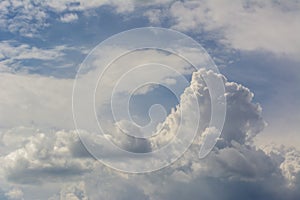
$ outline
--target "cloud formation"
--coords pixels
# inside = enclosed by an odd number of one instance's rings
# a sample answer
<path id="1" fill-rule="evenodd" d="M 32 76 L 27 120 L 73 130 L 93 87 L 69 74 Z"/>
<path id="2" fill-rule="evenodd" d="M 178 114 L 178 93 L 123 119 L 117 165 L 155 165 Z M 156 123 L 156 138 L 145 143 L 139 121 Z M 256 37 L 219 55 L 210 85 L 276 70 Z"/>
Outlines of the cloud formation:
<path id="1" fill-rule="evenodd" d="M 254 101 L 254 95 L 249 89 L 237 83 L 228 81 L 225 77 L 204 71 L 195 72 L 189 85 L 181 96 L 180 103 L 157 128 L 161 134 L 150 140 L 140 140 L 124 136 L 117 126 L 111 127 L 113 141 L 122 148 L 135 153 L 143 153 L 160 148 L 169 142 L 174 136 L 180 124 L 180 109 L 189 112 L 187 123 L 183 123 L 183 131 L 190 131 L 189 123 L 193 122 L 197 113 L 191 103 L 193 93 L 197 95 L 201 117 L 199 133 L 191 146 L 180 159 L 170 166 L 154 173 L 137 175 L 120 173 L 105 166 L 94 159 L 82 144 L 74 128 L 72 116 L 71 101 L 73 79 L 58 79 L 53 77 L 27 74 L 26 66 L 33 67 L 29 61 L 53 61 L 67 55 L 69 50 L 81 49 L 58 44 L 69 40 L 68 35 L 53 46 L 51 42 L 58 40 L 55 33 L 49 44 L 44 43 L 52 30 L 43 35 L 45 30 L 56 24 L 73 28 L 85 19 L 92 24 L 102 21 L 88 21 L 102 8 L 110 8 L 105 12 L 111 12 L 130 21 L 132 16 L 141 20 L 148 19 L 150 25 L 157 25 L 179 30 L 202 39 L 202 34 L 208 35 L 210 40 L 222 45 L 221 51 L 236 50 L 243 52 L 261 50 L 273 53 L 278 59 L 282 54 L 299 61 L 300 4 L 298 0 L 284 1 L 254 1 L 239 0 L 231 2 L 192 0 L 188 1 L 156 0 L 144 2 L 134 0 L 130 1 L 106 0 L 95 1 L 73 0 L 51 1 L 9 0 L 0 2 L 0 28 L 4 38 L 11 37 L 15 40 L 3 40 L 0 44 L 0 71 L 5 73 L 0 73 L 0 146 L 0 199 L 82 199 L 145 199 L 154 200 L 205 199 L 298 200 L 300 196 L 300 152 L 294 148 L 269 146 L 260 148 L 252 141 L 261 134 L 266 124 L 262 117 L 262 107 Z M 210 100 L 209 91 L 201 76 L 222 78 L 225 84 L 227 104 L 227 114 L 224 128 L 221 135 L 211 153 L 203 159 L 199 159 L 199 152 L 205 138 L 215 138 L 217 131 L 214 127 L 206 128 L 210 117 Z M 149 56 L 168 65 L 179 66 L 182 73 L 190 73 L 190 66 L 171 55 L 166 56 L 154 51 L 148 51 L 146 56 L 138 53 L 136 58 L 128 56 L 117 65 L 124 65 L 133 59 L 135 64 L 148 62 Z M 139 77 L 142 81 L 150 76 L 160 80 L 165 78 L 167 71 L 158 70 L 150 73 L 143 71 Z M 100 151 L 104 140 L 95 140 L 95 134 L 83 130 L 82 136 L 95 144 Z M 128 133 L 140 131 L 124 121 L 119 121 Z M 120 49 L 107 49 L 103 57 L 108 57 Z M 177 80 L 173 77 L 164 80 L 167 85 L 175 84 Z M 123 159 L 112 152 L 106 152 L 108 156 L 116 160 Z M 154 88 L 145 88 L 139 95 L 144 95 Z M 31 38 L 38 39 L 42 44 L 36 44 Z M 119 68 L 108 76 L 112 79 Z M 84 118 L 86 113 L 84 109 L 79 111 Z M 130 79 L 132 86 L 137 85 L 134 79 Z M 122 85 L 121 91 L 127 91 L 126 85 Z M 104 96 L 105 91 L 101 91 L 99 96 Z M 124 162 L 130 166 L 129 159 Z M 280 81 L 289 81 L 289 77 Z M 95 34 L 92 29 L 88 34 Z M 82 54 L 89 52 L 86 48 Z M 253 78 L 248 74 L 246 78 Z"/>
<path id="2" fill-rule="evenodd" d="M 196 139 L 190 149 L 176 162 L 168 168 L 150 174 L 134 175 L 119 173 L 104 166 L 92 158 L 82 145 L 75 131 L 58 131 L 45 133 L 41 131 L 22 127 L 9 130 L 1 133 L 1 148 L 6 149 L 1 156 L 1 162 L 5 163 L 1 168 L 1 175 L 8 184 L 19 184 L 25 196 L 29 197 L 25 186 L 30 185 L 37 190 L 41 189 L 38 184 L 45 184 L 52 182 L 64 186 L 62 190 L 45 198 L 60 199 L 97 199 L 101 198 L 112 199 L 197 199 L 201 198 L 214 199 L 283 199 L 296 200 L 299 196 L 299 152 L 293 149 L 285 150 L 278 150 L 271 148 L 262 150 L 257 148 L 252 142 L 253 138 L 261 131 L 265 124 L 261 116 L 261 109 L 258 104 L 253 103 L 253 94 L 246 88 L 236 83 L 229 82 L 222 76 L 225 83 L 226 95 L 228 106 L 226 122 L 222 135 L 214 149 L 206 158 L 199 160 L 198 154 L 201 143 L 201 135 Z M 209 113 L 204 110 L 209 108 L 209 92 L 200 76 L 208 72 L 203 71 L 194 73 L 191 87 L 200 96 L 199 101 L 203 107 L 202 113 Z M 177 120 L 165 120 L 169 127 L 176 126 Z M 213 134 L 213 131 L 205 130 L 206 135 Z M 181 103 L 189 98 L 182 98 L 189 93 L 182 95 Z M 86 137 L 93 139 L 93 135 L 86 133 Z M 171 113 L 169 117 L 176 118 L 176 113 Z M 209 76 L 219 76 L 211 72 Z M 70 181 L 81 182 L 75 185 Z M 209 115 L 204 115 L 203 119 L 209 118 Z M 194 109 L 186 106 L 185 109 Z"/>
<path id="3" fill-rule="evenodd" d="M 120 1 L 112 0 L 88 1 L 67 0 L 57 1 L 53 0 L 49 1 L 11 0 L 7 1 L 2 1 L 0 4 L 0 13 L 1 11 L 0 20 L 0 26 L 1 30 L 6 30 L 12 33 L 27 37 L 35 37 L 39 36 L 39 32 L 50 25 L 48 22 L 48 20 L 52 14 L 56 15 L 64 23 L 73 21 L 77 19 L 78 17 L 76 13 L 89 10 L 98 8 L 104 5 L 108 5 L 116 8 L 116 12 L 121 13 L 131 11 L 133 10 L 133 2 L 131 1 L 125 3 Z M 69 11 L 69 12 L 75 12 L 70 14 L 64 14 Z"/>
<path id="4" fill-rule="evenodd" d="M 264 50 L 283 55 L 288 55 L 296 59 L 300 51 L 299 46 L 299 37 L 300 25 L 298 20 L 299 16 L 300 2 L 295 0 L 289 1 L 252 1 L 238 0 L 233 4 L 225 1 L 221 3 L 217 1 L 172 1 L 168 0 L 164 1 L 158 1 L 154 0 L 141 3 L 138 1 L 126 1 L 126 2 L 114 0 L 88 1 L 89 2 L 73 0 L 37 2 L 14 0 L 2 2 L 0 7 L 2 15 L 0 17 L 1 25 L 1 29 L 29 37 L 34 37 L 43 29 L 50 25 L 47 21 L 51 15 L 50 12 L 55 13 L 60 21 L 65 23 L 74 21 L 78 19 L 80 13 L 88 14 L 90 10 L 94 10 L 103 6 L 109 6 L 114 8 L 114 12 L 121 14 L 134 13 L 140 16 L 139 9 L 147 9 L 143 16 L 149 19 L 150 23 L 155 25 L 162 24 L 167 20 L 170 24 L 170 28 L 186 32 L 201 33 L 205 32 L 215 36 L 215 39 L 231 48 L 245 51 Z M 277 31 L 273 31 L 275 26 Z"/>
<path id="5" fill-rule="evenodd" d="M 60 20 L 65 23 L 67 23 L 75 21 L 78 19 L 78 15 L 73 13 L 69 13 L 64 15 L 60 18 Z"/>
<path id="6" fill-rule="evenodd" d="M 5 192 L 5 196 L 6 196 L 10 199 L 15 200 L 19 200 L 23 199 L 23 194 L 22 190 L 21 190 L 17 188 L 13 188 L 10 190 L 6 193 Z"/>
<path id="7" fill-rule="evenodd" d="M 300 23 L 297 19 L 300 17 L 299 12 L 300 5 L 299 1 L 252 1 L 238 0 L 233 4 L 224 0 L 221 4 L 219 1 L 177 1 L 171 4 L 170 7 L 159 12 L 154 10 L 147 14 L 149 18 L 150 22 L 157 23 L 158 18 L 169 19 L 172 23 L 171 27 L 180 31 L 200 33 L 207 32 L 215 36 L 215 39 L 231 48 L 245 51 L 264 50 L 272 52 L 281 55 L 288 55 L 296 59 L 300 51 L 299 46 L 299 40 Z M 157 14 L 155 19 L 151 13 Z M 276 26 L 276 31 L 273 30 Z"/>
<path id="8" fill-rule="evenodd" d="M 2 166 L 6 179 L 12 182 L 23 184 L 38 184 L 43 182 L 48 178 L 53 181 L 58 178 L 62 180 L 69 177 L 80 176 L 93 168 L 93 160 L 89 155 L 81 144 L 76 132 L 71 132 L 59 131 L 55 133 L 47 135 L 38 131 L 32 130 L 31 135 L 25 135 L 21 126 L 19 129 L 15 129 L 13 132 L 9 131 L 2 134 L 2 143 L 9 148 L 16 148 L 0 159 L 4 163 Z M 16 137 L 20 139 L 15 141 Z"/>

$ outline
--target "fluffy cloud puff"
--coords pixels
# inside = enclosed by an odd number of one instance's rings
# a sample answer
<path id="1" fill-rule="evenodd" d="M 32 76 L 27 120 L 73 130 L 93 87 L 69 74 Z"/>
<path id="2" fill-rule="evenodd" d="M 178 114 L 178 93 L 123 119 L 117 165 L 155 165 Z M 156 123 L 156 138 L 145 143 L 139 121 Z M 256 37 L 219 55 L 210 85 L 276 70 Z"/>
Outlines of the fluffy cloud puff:
<path id="1" fill-rule="evenodd" d="M 88 172 L 93 168 L 94 160 L 89 155 L 81 144 L 76 132 L 70 132 L 62 131 L 46 134 L 37 130 L 31 130 L 30 135 L 23 134 L 25 132 L 22 127 L 13 131 L 9 131 L 2 134 L 2 145 L 12 150 L 1 157 L 2 169 L 3 176 L 8 180 L 15 183 L 26 184 L 38 184 L 43 182 L 48 178 L 54 181 L 57 179 L 67 179 L 71 177 L 81 176 L 83 174 Z"/>
<path id="2" fill-rule="evenodd" d="M 158 126 L 159 133 L 162 133 L 153 142 L 161 142 L 165 140 L 168 140 L 175 135 L 178 128 L 181 124 L 180 123 L 181 114 L 182 110 L 190 110 L 186 120 L 189 121 L 194 121 L 195 115 L 194 111 L 199 110 L 201 117 L 199 124 L 199 133 L 203 132 L 201 140 L 203 140 L 203 136 L 209 134 L 204 130 L 208 125 L 211 116 L 210 113 L 211 106 L 209 90 L 203 78 L 204 76 L 208 79 L 214 80 L 214 78 L 220 79 L 224 81 L 225 89 L 226 91 L 225 96 L 227 100 L 227 110 L 225 122 L 221 137 L 218 145 L 223 145 L 230 146 L 232 140 L 241 144 L 247 144 L 252 143 L 252 139 L 263 129 L 266 124 L 261 117 L 262 110 L 259 104 L 252 102 L 254 96 L 249 89 L 239 84 L 227 81 L 225 77 L 217 75 L 211 71 L 199 70 L 198 72 L 194 72 L 192 77 L 191 84 L 184 92 L 181 97 L 180 104 L 167 118 L 164 123 Z M 196 95 L 198 101 L 199 109 L 195 109 L 193 102 L 194 95 Z M 188 125 L 184 125 L 183 129 L 188 131 L 189 129 Z"/>

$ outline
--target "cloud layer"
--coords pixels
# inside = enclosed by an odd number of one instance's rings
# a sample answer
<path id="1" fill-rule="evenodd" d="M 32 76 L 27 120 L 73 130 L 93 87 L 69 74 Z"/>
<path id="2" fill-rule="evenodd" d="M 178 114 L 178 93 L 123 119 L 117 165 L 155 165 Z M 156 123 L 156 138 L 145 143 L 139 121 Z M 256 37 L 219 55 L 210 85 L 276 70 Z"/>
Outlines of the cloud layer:
<path id="1" fill-rule="evenodd" d="M 52 182 L 64 186 L 62 190 L 45 198 L 59 199 L 97 199 L 101 198 L 116 199 L 194 199 L 198 198 L 215 199 L 283 199 L 297 199 L 299 186 L 299 153 L 294 149 L 276 149 L 272 148 L 261 150 L 254 146 L 252 139 L 261 131 L 265 124 L 261 116 L 261 109 L 258 104 L 253 103 L 253 94 L 246 88 L 236 83 L 229 82 L 223 77 L 226 89 L 226 95 L 228 106 L 226 122 L 222 135 L 213 151 L 204 159 L 199 160 L 198 154 L 203 136 L 199 136 L 189 150 L 179 160 L 169 167 L 157 172 L 141 175 L 132 175 L 120 173 L 105 167 L 100 163 L 94 160 L 82 145 L 76 132 L 63 130 L 57 131 L 45 132 L 32 128 L 21 127 L 8 130 L 1 133 L 1 148 L 6 150 L 1 154 L 1 162 L 5 163 L 1 168 L 1 177 L 12 187 L 18 184 L 18 189 L 12 189 L 6 192 L 8 198 L 20 197 L 24 194 L 25 199 L 30 198 L 26 184 L 38 190 L 47 190 L 36 184 L 48 184 Z M 208 72 L 194 73 L 191 87 L 199 96 L 200 107 L 207 110 L 210 96 L 204 83 L 200 76 Z M 169 127 L 176 126 L 176 120 L 165 120 Z M 189 98 L 184 97 L 187 93 L 182 95 L 181 103 Z M 176 118 L 176 113 L 171 113 L 170 117 Z M 206 130 L 206 136 L 214 132 Z M 70 182 L 76 181 L 81 182 L 77 185 Z M 209 115 L 204 115 L 203 119 L 209 118 Z M 211 72 L 209 76 L 217 76 Z M 94 138 L 87 133 L 87 137 Z M 185 109 L 194 109 L 187 106 Z M 203 114 L 208 112 L 202 110 Z"/>

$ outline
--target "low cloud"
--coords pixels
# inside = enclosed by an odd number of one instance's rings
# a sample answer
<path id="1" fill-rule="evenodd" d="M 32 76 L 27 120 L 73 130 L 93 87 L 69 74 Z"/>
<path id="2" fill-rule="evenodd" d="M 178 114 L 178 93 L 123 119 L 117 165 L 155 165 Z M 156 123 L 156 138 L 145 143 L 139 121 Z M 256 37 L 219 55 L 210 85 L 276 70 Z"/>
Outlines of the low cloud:
<path id="1" fill-rule="evenodd" d="M 5 155 L 2 155 L 1 160 L 2 164 L 2 170 L 6 179 L 14 183 L 25 184 L 39 184 L 44 182 L 48 179 L 54 181 L 58 179 L 62 180 L 82 175 L 93 169 L 94 159 L 86 153 L 85 148 L 80 144 L 79 146 L 79 139 L 76 132 L 59 131 L 51 134 L 51 133 L 46 134 L 37 130 L 33 130 L 30 135 L 26 135 L 22 134 L 23 128 L 13 130 L 16 132 L 6 132 L 2 134 L 2 139 L 1 143 L 6 147 L 11 149 L 11 151 Z M 15 136 L 20 137 L 19 144 L 13 144 L 10 142 L 14 140 Z"/>
<path id="2" fill-rule="evenodd" d="M 223 77 L 225 85 L 227 102 L 228 103 L 227 116 L 224 129 L 214 149 L 206 158 L 199 160 L 198 154 L 201 144 L 201 134 L 195 141 L 186 153 L 177 161 L 169 167 L 153 173 L 139 175 L 125 174 L 109 169 L 93 159 L 82 145 L 75 131 L 58 131 L 47 133 L 37 130 L 30 130 L 22 127 L 1 133 L 1 148 L 6 149 L 1 157 L 2 166 L 0 171 L 7 184 L 19 184 L 25 196 L 28 195 L 25 185 L 29 185 L 39 191 L 39 184 L 53 182 L 64 187 L 61 191 L 57 191 L 57 195 L 47 197 L 66 199 L 70 198 L 79 199 L 97 199 L 101 198 L 112 199 L 130 199 L 134 198 L 143 199 L 197 199 L 201 198 L 212 199 L 281 199 L 296 200 L 299 196 L 299 152 L 294 149 L 279 149 L 272 147 L 265 149 L 259 149 L 252 141 L 255 136 L 261 132 L 265 124 L 261 116 L 261 109 L 259 105 L 253 102 L 253 94 L 245 87 L 235 83 L 229 82 Z M 198 94 L 203 105 L 209 105 L 209 94 L 201 77 L 206 71 L 194 73 L 191 86 Z M 170 127 L 176 125 L 176 120 L 166 120 Z M 214 134 L 213 130 L 206 130 L 205 135 Z M 82 134 L 94 140 L 92 134 L 86 133 Z M 207 113 L 208 106 L 204 106 L 202 112 Z M 175 118 L 176 112 L 169 115 Z M 209 76 L 218 76 L 211 72 Z M 72 182 L 81 182 L 76 186 Z M 185 109 L 192 109 L 186 105 Z M 137 151 L 141 147 L 137 145 Z"/>

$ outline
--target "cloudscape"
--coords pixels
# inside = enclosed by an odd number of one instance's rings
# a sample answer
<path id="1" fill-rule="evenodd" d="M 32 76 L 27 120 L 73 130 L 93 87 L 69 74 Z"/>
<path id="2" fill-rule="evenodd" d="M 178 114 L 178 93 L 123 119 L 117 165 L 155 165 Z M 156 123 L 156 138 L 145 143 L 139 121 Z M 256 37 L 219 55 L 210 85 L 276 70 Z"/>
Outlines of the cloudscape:
<path id="1" fill-rule="evenodd" d="M 300 0 L 268 0 L 264 1 L 250 0 L 221 1 L 187 0 L 48 0 L 2 0 L 0 7 L 0 200 L 96 200 L 100 199 L 121 200 L 300 200 L 300 113 Z"/>

